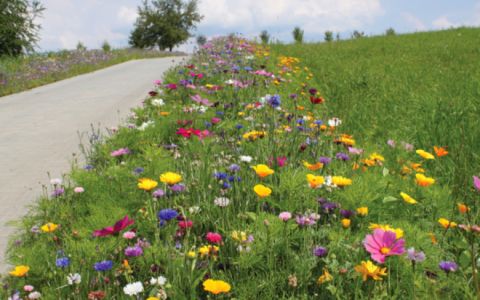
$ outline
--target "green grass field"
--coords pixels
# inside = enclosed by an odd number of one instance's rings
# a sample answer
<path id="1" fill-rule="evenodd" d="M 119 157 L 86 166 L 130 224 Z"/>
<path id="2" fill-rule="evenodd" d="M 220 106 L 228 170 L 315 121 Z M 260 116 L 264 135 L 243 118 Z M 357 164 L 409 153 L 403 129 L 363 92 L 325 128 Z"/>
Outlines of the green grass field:
<path id="1" fill-rule="evenodd" d="M 37 291 L 46 299 L 150 299 L 255 299 L 473 299 L 480 296 L 477 268 L 480 263 L 478 252 L 480 181 L 472 184 L 472 176 L 480 175 L 478 129 L 480 29 L 459 29 L 444 31 L 362 39 L 319 44 L 262 46 L 235 38 L 217 38 L 192 57 L 191 63 L 171 70 L 125 125 L 101 139 L 94 133 L 87 148 L 87 166 L 76 166 L 63 182 L 53 181 L 30 215 L 26 217 L 9 250 L 10 261 L 18 267 L 4 277 L 4 295 L 26 297 Z M 134 223 L 124 220 L 110 227 L 127 215 Z"/>

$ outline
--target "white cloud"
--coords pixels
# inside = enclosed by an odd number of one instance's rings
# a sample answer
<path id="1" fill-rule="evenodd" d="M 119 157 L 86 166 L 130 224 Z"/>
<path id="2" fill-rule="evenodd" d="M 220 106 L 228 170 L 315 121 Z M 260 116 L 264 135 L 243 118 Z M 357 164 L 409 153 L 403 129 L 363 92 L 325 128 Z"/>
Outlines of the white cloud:
<path id="1" fill-rule="evenodd" d="M 446 29 L 459 26 L 459 24 L 452 23 L 446 16 L 442 16 L 436 19 L 432 22 L 433 26 L 437 29 Z"/>
<path id="2" fill-rule="evenodd" d="M 119 20 L 128 24 L 133 24 L 136 19 L 137 19 L 138 14 L 137 9 L 133 7 L 121 6 L 118 11 L 117 16 Z"/>
<path id="3" fill-rule="evenodd" d="M 244 0 L 240 1 L 222 0 L 202 0 L 199 5 L 200 14 L 206 16 L 199 27 L 199 31 L 215 28 L 237 32 L 241 32 L 247 35 L 256 34 L 263 29 L 274 29 L 273 34 L 283 36 L 290 33 L 294 26 L 299 26 L 303 28 L 306 34 L 322 34 L 327 30 L 342 31 L 358 29 L 372 23 L 376 17 L 384 13 L 379 0 Z"/>
<path id="4" fill-rule="evenodd" d="M 412 14 L 407 12 L 403 12 L 402 15 L 403 19 L 406 21 L 409 26 L 413 27 L 413 29 L 420 31 L 428 30 L 427 29 L 427 27 L 419 18 Z"/>

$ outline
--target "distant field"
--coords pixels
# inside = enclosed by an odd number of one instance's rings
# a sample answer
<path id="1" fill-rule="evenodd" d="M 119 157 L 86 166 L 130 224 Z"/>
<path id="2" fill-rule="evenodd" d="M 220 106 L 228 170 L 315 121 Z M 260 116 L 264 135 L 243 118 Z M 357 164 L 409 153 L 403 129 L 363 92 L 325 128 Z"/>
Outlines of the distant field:
<path id="1" fill-rule="evenodd" d="M 178 55 L 178 53 L 174 53 L 128 49 L 119 49 L 106 52 L 101 50 L 77 51 L 68 51 L 52 52 L 27 56 L 18 58 L 4 57 L 0 58 L 0 96 L 6 95 L 30 89 L 39 86 L 81 74 L 86 73 L 130 60 L 137 59 L 159 57 L 174 55 Z"/>
<path id="2" fill-rule="evenodd" d="M 345 128 L 356 134 L 356 138 L 363 143 L 369 141 L 386 143 L 388 139 L 411 141 L 419 148 L 434 144 L 448 147 L 452 154 L 447 160 L 445 167 L 453 171 L 443 173 L 443 180 L 451 182 L 459 198 L 470 184 L 470 177 L 464 174 L 480 174 L 480 127 L 478 123 L 480 115 L 480 29 L 464 29 L 412 34 L 398 36 L 376 37 L 327 43 L 296 45 L 277 45 L 272 47 L 272 53 L 299 57 L 302 63 L 308 66 L 314 75 L 313 81 L 328 102 L 328 111 L 335 114 L 344 121 Z"/>

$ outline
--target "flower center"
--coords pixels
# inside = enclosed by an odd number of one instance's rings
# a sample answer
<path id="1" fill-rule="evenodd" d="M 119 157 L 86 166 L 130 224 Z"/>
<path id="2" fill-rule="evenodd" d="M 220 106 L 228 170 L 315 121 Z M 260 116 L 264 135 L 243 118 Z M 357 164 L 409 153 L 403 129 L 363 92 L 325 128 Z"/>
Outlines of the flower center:
<path id="1" fill-rule="evenodd" d="M 391 250 L 390 248 L 386 247 L 382 247 L 380 250 L 381 253 L 385 255 L 389 253 Z"/>

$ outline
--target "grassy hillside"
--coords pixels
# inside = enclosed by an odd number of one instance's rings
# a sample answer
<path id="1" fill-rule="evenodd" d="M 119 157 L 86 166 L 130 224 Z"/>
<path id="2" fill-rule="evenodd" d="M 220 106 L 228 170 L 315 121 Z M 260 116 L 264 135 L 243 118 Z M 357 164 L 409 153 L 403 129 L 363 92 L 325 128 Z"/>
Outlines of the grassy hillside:
<path id="1" fill-rule="evenodd" d="M 478 157 L 479 150 L 477 121 L 479 96 L 478 55 L 479 30 L 464 29 L 390 37 L 379 37 L 314 45 L 274 45 L 270 48 L 233 37 L 220 38 L 206 44 L 187 64 L 171 70 L 156 86 L 128 122 L 103 139 L 93 133 L 86 166 L 76 166 L 65 180 L 53 180 L 31 214 L 23 220 L 20 231 L 11 244 L 8 258 L 16 266 L 4 279 L 3 296 L 33 297 L 40 293 L 46 299 L 150 299 L 261 299 L 472 299 L 480 296 L 478 270 L 479 206 L 480 183 Z"/>
<path id="2" fill-rule="evenodd" d="M 461 28 L 453 30 L 419 33 L 396 36 L 383 36 L 336 42 L 315 44 L 273 46 L 273 52 L 279 55 L 288 55 L 300 58 L 301 62 L 310 68 L 314 76 L 313 82 L 328 101 L 328 110 L 345 121 L 344 126 L 356 134 L 359 140 L 377 143 L 386 143 L 388 139 L 393 139 L 414 142 L 416 147 L 421 148 L 432 145 L 448 146 L 453 154 L 447 160 L 446 164 L 453 172 L 444 173 L 444 178 L 456 191 L 455 197 L 461 199 L 466 188 L 470 183 L 468 174 L 480 173 L 480 127 L 478 123 L 480 115 L 480 29 Z"/>
<path id="3" fill-rule="evenodd" d="M 170 55 L 178 55 L 178 53 L 170 53 L 164 52 L 129 49 L 117 49 L 109 51 L 96 50 L 80 51 L 65 51 L 42 53 L 19 57 L 0 57 L 0 96 L 6 95 L 19 92 L 50 83 L 78 75 L 90 72 L 116 64 L 136 59 L 162 57 Z"/>

